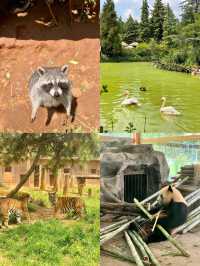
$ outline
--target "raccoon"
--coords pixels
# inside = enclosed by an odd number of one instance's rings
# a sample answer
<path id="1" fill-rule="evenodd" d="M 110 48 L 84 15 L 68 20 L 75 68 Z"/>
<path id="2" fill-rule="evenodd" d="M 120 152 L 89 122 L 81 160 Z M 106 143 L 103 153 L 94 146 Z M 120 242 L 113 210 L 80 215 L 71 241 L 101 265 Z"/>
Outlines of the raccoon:
<path id="1" fill-rule="evenodd" d="M 72 84 L 70 80 L 69 81 L 66 74 L 69 66 L 64 65 L 61 67 L 39 67 L 32 75 L 29 82 L 29 94 L 32 106 L 32 110 L 31 119 L 32 123 L 35 120 L 38 108 L 41 107 L 51 108 L 54 107 L 64 106 L 68 117 L 72 119 L 72 115 L 71 111 L 73 98 L 72 91 Z"/>

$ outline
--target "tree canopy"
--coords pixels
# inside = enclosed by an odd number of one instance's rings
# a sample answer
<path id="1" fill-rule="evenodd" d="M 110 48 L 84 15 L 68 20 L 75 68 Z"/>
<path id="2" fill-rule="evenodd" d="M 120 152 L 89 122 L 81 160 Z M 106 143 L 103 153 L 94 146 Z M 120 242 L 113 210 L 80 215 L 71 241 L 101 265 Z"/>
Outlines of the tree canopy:
<path id="1" fill-rule="evenodd" d="M 107 0 L 104 4 L 101 16 L 101 31 L 100 36 L 101 34 L 101 47 L 102 53 L 109 56 L 120 55 L 122 49 L 121 45 L 120 30 L 120 26 L 118 18 L 116 13 L 114 4 L 113 0 Z"/>
<path id="2" fill-rule="evenodd" d="M 84 134 L 59 134 L 55 133 L 51 134 L 5 134 L 1 133 L 0 136 L 0 165 L 10 165 L 14 162 L 18 163 L 25 160 L 30 159 L 32 160 L 32 164 L 28 170 L 24 175 L 21 181 L 9 194 L 10 197 L 15 194 L 25 183 L 34 170 L 36 165 L 40 159 L 45 157 L 48 158 L 46 166 L 54 173 L 56 173 L 58 169 L 64 166 L 67 161 L 77 159 L 84 163 L 84 162 L 99 157 L 98 152 L 99 148 L 98 139 L 96 135 Z"/>

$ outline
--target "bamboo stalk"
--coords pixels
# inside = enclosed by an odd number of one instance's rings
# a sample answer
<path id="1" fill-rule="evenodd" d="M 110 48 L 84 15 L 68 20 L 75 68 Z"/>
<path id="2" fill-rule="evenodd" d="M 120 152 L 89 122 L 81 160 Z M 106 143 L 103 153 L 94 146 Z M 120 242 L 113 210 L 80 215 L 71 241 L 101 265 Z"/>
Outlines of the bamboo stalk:
<path id="1" fill-rule="evenodd" d="M 143 259 L 145 262 L 149 262 L 149 257 L 144 247 L 138 240 L 136 236 L 129 230 L 128 233 L 129 235 L 133 241 L 135 245 L 140 251 L 141 255 L 142 253 Z"/>
<path id="2" fill-rule="evenodd" d="M 122 216 L 131 216 L 131 217 L 133 216 L 137 216 L 137 212 L 136 211 L 132 212 L 134 211 L 129 212 L 131 211 L 119 210 L 108 210 L 104 209 L 102 210 L 101 208 L 101 212 L 105 214 L 119 215 Z"/>
<path id="3" fill-rule="evenodd" d="M 118 252 L 111 250 L 113 251 L 103 248 L 101 248 L 101 251 L 106 255 L 112 256 L 112 257 L 123 260 L 123 261 L 127 261 L 131 263 L 134 263 L 135 265 L 135 261 L 134 258 L 133 258 L 129 256 L 125 256 L 121 254 Z"/>
<path id="4" fill-rule="evenodd" d="M 186 202 L 187 201 L 195 195 L 199 193 L 200 192 L 200 188 L 196 190 L 191 193 L 185 197 Z"/>
<path id="5" fill-rule="evenodd" d="M 104 227 L 100 229 L 101 234 L 102 233 L 118 225 L 120 225 L 125 223 L 129 220 L 128 219 L 124 219 L 120 221 L 110 225 Z"/>
<path id="6" fill-rule="evenodd" d="M 112 228 L 108 229 L 108 230 L 101 233 L 99 234 L 102 236 L 104 236 L 113 231 L 114 231 L 120 227 L 120 225 L 119 225 L 117 226 L 116 226 Z"/>
<path id="7" fill-rule="evenodd" d="M 183 230 L 189 226 L 195 221 L 199 219 L 200 221 L 200 214 L 199 214 L 195 216 L 191 219 L 182 225 L 178 227 L 174 230 L 174 234 L 181 232 L 183 232 Z"/>
<path id="8" fill-rule="evenodd" d="M 195 214 L 199 212 L 200 210 L 200 206 L 199 206 L 190 212 L 188 217 L 190 217 Z"/>
<path id="9" fill-rule="evenodd" d="M 134 220 L 132 220 L 130 221 L 125 224 L 121 226 L 116 230 L 110 233 L 109 233 L 106 235 L 105 236 L 101 241 L 100 239 L 100 246 L 104 244 L 106 242 L 114 237 L 121 232 L 127 229 L 129 226 Z"/>
<path id="10" fill-rule="evenodd" d="M 181 246 L 181 244 L 177 241 L 170 235 L 169 234 L 161 225 L 157 224 L 157 227 L 170 242 L 181 252 L 183 256 L 188 257 L 191 255 Z M 153 216 L 145 209 L 137 199 L 134 199 L 134 201 L 138 207 L 139 208 L 141 209 L 148 218 L 152 220 Z"/>
<path id="11" fill-rule="evenodd" d="M 129 221 L 127 220 L 129 219 L 124 219 L 120 221 L 104 227 L 100 229 L 100 233 L 102 234 L 107 232 L 108 231 L 121 225 Z"/>
<path id="12" fill-rule="evenodd" d="M 197 220 L 193 221 L 193 223 L 192 223 L 187 227 L 183 230 L 183 234 L 191 230 L 195 227 L 200 224 L 200 215 Z"/>
<path id="13" fill-rule="evenodd" d="M 125 230 L 124 235 L 125 233 L 125 238 L 127 242 L 130 249 L 131 253 L 135 260 L 136 265 L 139 266 L 144 266 L 144 265 L 139 256 L 133 243 L 131 240 L 131 239 L 127 232 Z"/>
<path id="14" fill-rule="evenodd" d="M 194 195 L 196 196 L 192 198 L 187 204 L 188 207 L 195 203 L 196 201 L 200 199 L 200 193 L 196 194 L 198 195 Z"/>
<path id="15" fill-rule="evenodd" d="M 160 266 L 159 262 L 158 261 L 148 246 L 143 240 L 139 234 L 137 232 L 133 231 L 133 233 L 140 243 L 142 244 L 150 258 L 152 262 L 155 266 Z"/>
<path id="16" fill-rule="evenodd" d="M 158 219 L 161 212 L 162 211 L 159 211 L 156 217 L 152 230 L 153 233 L 157 224 Z"/>

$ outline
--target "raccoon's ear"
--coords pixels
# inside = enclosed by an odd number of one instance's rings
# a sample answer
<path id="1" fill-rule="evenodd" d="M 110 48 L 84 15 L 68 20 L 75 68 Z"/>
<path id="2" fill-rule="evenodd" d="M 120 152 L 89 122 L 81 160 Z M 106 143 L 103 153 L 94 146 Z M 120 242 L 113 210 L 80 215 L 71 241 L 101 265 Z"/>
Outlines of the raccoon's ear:
<path id="1" fill-rule="evenodd" d="M 68 65 L 64 64 L 66 65 L 64 65 L 61 67 L 61 71 L 64 73 L 68 72 Z"/>
<path id="2" fill-rule="evenodd" d="M 40 66 L 40 68 L 39 66 L 37 70 L 39 74 L 41 76 L 46 72 L 44 68 Z"/>
<path id="3" fill-rule="evenodd" d="M 172 186 L 170 185 L 169 184 L 168 191 L 173 192 Z"/>

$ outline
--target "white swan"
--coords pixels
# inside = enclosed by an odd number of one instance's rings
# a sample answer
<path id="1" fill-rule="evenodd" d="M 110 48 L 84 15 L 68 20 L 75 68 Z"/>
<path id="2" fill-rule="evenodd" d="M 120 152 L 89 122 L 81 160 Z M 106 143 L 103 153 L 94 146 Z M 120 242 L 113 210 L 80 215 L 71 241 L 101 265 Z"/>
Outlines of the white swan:
<path id="1" fill-rule="evenodd" d="M 128 98 L 129 94 L 129 91 L 127 91 L 123 94 L 127 97 L 121 102 L 121 105 L 134 105 L 141 106 L 141 105 L 138 100 L 138 99 L 134 97 L 130 98 Z"/>
<path id="2" fill-rule="evenodd" d="M 161 98 L 162 104 L 160 110 L 160 112 L 165 114 L 168 115 L 180 115 L 181 113 L 176 110 L 173 106 L 165 106 L 166 100 L 166 98 L 164 97 Z"/>

